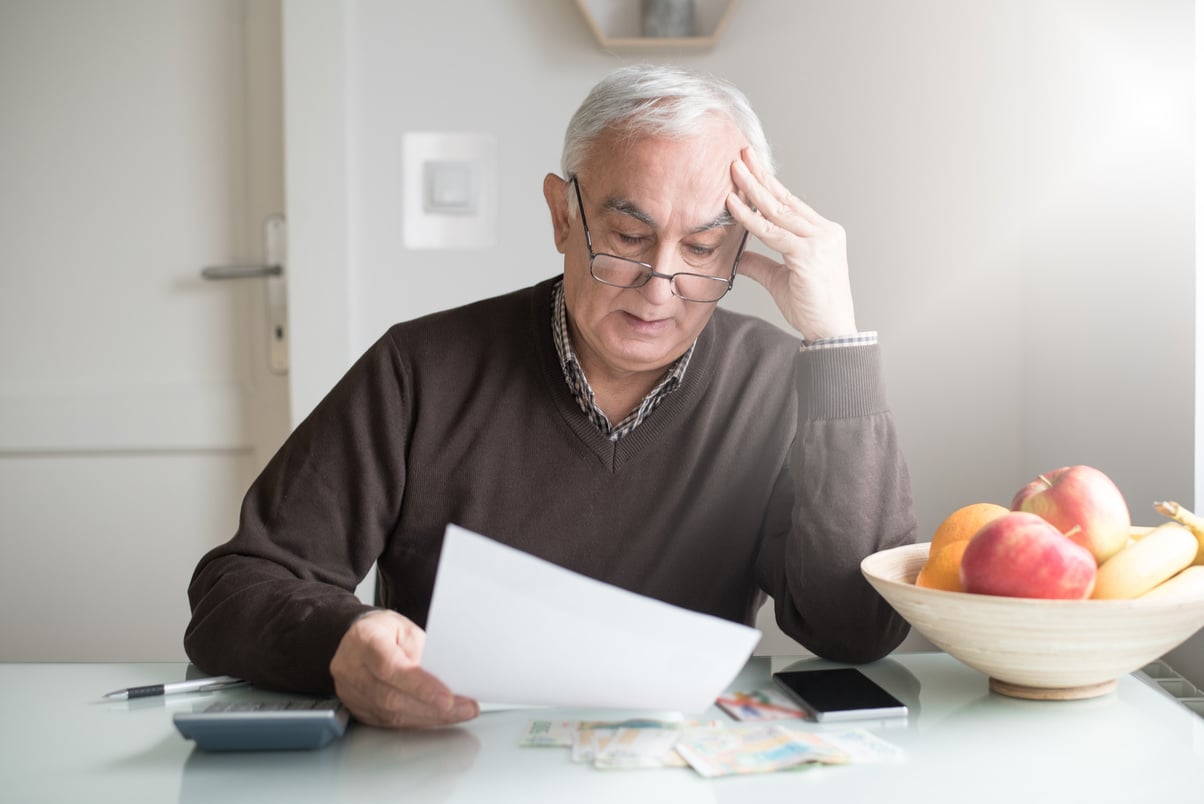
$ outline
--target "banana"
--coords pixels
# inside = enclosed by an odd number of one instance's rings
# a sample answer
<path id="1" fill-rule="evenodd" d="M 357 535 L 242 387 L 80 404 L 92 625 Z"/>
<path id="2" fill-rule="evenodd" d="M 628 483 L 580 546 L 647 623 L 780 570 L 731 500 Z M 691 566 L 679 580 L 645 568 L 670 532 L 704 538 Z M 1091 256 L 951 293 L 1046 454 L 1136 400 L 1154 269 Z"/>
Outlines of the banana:
<path id="1" fill-rule="evenodd" d="M 1178 599 L 1195 601 L 1204 600 L 1204 566 L 1198 565 L 1191 565 L 1168 580 L 1158 585 L 1148 592 L 1139 597 L 1143 600 L 1155 599 L 1160 600 Z"/>
<path id="2" fill-rule="evenodd" d="M 1128 599 L 1140 596 L 1173 576 L 1191 564 L 1197 553 L 1198 545 L 1195 535 L 1186 527 L 1176 522 L 1169 522 L 1159 526 L 1139 540 L 1127 546 L 1099 566 L 1092 598 L 1099 599 Z"/>
<path id="3" fill-rule="evenodd" d="M 1155 526 L 1131 526 L 1124 547 L 1132 546 L 1146 536 L 1155 529 Z"/>
<path id="4" fill-rule="evenodd" d="M 1188 509 L 1173 501 L 1154 502 L 1155 510 L 1187 527 L 1197 539 L 1197 552 L 1192 563 L 1196 565 L 1204 565 L 1204 520 Z"/>

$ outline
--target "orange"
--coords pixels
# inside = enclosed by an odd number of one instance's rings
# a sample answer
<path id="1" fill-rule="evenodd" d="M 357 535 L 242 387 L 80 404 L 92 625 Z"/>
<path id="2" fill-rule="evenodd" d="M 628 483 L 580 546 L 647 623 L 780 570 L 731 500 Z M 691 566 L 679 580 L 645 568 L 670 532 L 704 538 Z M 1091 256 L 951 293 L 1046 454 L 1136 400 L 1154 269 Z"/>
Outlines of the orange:
<path id="1" fill-rule="evenodd" d="M 964 591 L 959 574 L 961 560 L 968 543 L 968 539 L 948 543 L 935 552 L 931 552 L 928 559 L 920 571 L 915 582 L 916 586 L 958 592 Z"/>
<path id="2" fill-rule="evenodd" d="M 993 503 L 980 502 L 963 506 L 947 516 L 935 531 L 931 541 L 928 559 L 915 580 L 916 586 L 953 591 L 963 591 L 959 573 L 962 556 L 969 541 L 983 525 L 1009 512 L 1009 508 Z"/>
<path id="3" fill-rule="evenodd" d="M 994 503 L 979 502 L 963 506 L 947 516 L 935 531 L 931 541 L 930 556 L 934 556 L 942 548 L 948 544 L 960 541 L 968 541 L 984 524 L 1010 512 L 1008 508 Z"/>

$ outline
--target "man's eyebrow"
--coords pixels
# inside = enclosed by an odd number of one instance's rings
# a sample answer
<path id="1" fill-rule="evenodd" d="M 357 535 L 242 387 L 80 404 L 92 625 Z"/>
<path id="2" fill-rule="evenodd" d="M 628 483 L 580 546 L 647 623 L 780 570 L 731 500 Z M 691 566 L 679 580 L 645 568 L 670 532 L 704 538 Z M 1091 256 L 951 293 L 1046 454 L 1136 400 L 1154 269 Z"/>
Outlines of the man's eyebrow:
<path id="1" fill-rule="evenodd" d="M 611 199 L 605 205 L 605 209 L 629 216 L 652 228 L 658 228 L 656 221 L 649 215 L 632 202 L 622 199 Z M 692 229 L 690 234 L 696 234 L 733 225 L 736 221 L 729 211 L 725 208 L 720 214 L 710 221 Z"/>
<path id="2" fill-rule="evenodd" d="M 607 201 L 604 207 L 608 210 L 632 217 L 644 224 L 652 228 L 657 228 L 656 222 L 652 217 L 630 201 L 622 199 L 615 198 Z"/>
<path id="3" fill-rule="evenodd" d="M 701 233 L 715 229 L 727 227 L 733 225 L 736 221 L 729 211 L 725 208 L 718 216 L 711 221 L 696 228 L 690 232 L 694 234 Z"/>

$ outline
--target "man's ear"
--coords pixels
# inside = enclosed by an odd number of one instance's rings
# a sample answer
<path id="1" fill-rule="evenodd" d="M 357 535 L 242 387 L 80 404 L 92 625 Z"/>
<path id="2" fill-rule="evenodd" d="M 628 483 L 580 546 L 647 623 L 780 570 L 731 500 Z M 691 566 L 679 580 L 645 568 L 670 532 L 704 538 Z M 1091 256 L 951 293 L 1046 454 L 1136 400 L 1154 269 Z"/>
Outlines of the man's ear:
<path id="1" fill-rule="evenodd" d="M 563 179 L 553 173 L 549 173 L 545 177 L 543 184 L 544 195 L 551 215 L 554 234 L 554 241 L 559 253 L 565 254 L 571 229 L 571 220 L 568 215 L 567 184 Z"/>

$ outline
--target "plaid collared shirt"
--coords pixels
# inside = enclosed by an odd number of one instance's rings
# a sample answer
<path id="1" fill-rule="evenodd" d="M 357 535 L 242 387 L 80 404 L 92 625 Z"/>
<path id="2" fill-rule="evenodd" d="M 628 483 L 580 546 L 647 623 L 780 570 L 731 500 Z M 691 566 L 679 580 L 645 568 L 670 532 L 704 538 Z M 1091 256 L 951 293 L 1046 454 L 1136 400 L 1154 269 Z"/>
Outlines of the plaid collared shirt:
<path id="1" fill-rule="evenodd" d="M 563 289 L 563 282 L 558 282 L 554 288 L 552 302 L 552 321 L 553 337 L 565 378 L 579 407 L 597 428 L 612 441 L 618 441 L 647 419 L 665 397 L 679 387 L 694 349 L 694 344 L 676 361 L 663 378 L 641 402 L 638 406 L 616 424 L 612 424 L 596 403 L 594 393 L 576 357 L 568 331 Z"/>
<path id="2" fill-rule="evenodd" d="M 613 425 L 597 405 L 594 393 L 575 355 L 568 332 L 562 280 L 554 286 L 552 301 L 552 325 L 554 341 L 566 381 L 578 405 L 596 427 L 612 441 L 618 441 L 633 430 L 648 417 L 667 396 L 679 387 L 694 349 L 695 343 L 676 361 L 663 378 L 642 401 L 639 406 L 628 414 L 617 424 Z M 803 343 L 799 350 L 834 348 L 876 344 L 878 339 L 876 330 L 818 340 L 810 344 Z"/>

